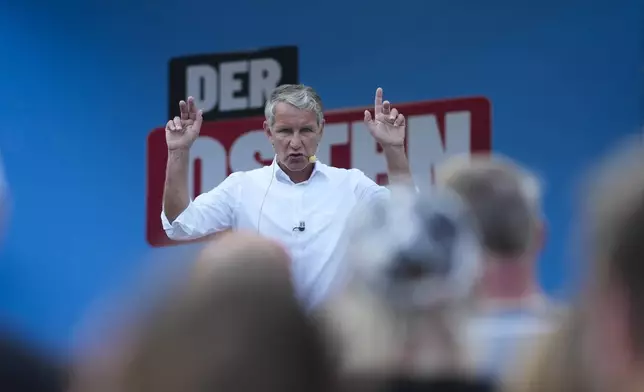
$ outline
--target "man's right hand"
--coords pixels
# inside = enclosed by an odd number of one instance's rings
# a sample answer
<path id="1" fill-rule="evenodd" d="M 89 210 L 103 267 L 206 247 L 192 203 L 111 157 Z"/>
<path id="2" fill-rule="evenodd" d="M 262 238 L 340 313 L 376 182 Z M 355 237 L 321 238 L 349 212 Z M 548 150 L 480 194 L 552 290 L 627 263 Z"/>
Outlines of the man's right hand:
<path id="1" fill-rule="evenodd" d="M 202 110 L 197 110 L 193 97 L 189 97 L 187 103 L 183 100 L 179 102 L 180 110 L 180 117 L 175 117 L 166 124 L 166 141 L 169 150 L 176 150 L 189 149 L 199 134 L 203 119 L 203 114 Z"/>

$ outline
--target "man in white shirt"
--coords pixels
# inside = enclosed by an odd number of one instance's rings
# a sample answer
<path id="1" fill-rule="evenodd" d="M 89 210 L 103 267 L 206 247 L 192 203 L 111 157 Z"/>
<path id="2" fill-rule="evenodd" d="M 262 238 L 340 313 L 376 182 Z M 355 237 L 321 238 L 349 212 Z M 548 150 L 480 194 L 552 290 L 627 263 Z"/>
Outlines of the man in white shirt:
<path id="1" fill-rule="evenodd" d="M 297 292 L 309 306 L 314 306 L 324 299 L 339 273 L 345 245 L 342 233 L 348 216 L 356 205 L 389 195 L 388 189 L 378 185 L 357 169 L 346 170 L 332 167 L 316 160 L 315 154 L 324 132 L 324 118 L 321 99 L 311 87 L 300 85 L 282 85 L 275 89 L 266 104 L 264 130 L 275 151 L 273 165 L 249 171 L 233 173 L 215 188 L 191 201 L 188 188 L 189 148 L 198 136 L 203 119 L 201 110 L 197 109 L 192 97 L 180 102 L 181 116 L 169 121 L 166 127 L 168 154 L 163 210 L 161 218 L 168 237 L 177 240 L 194 239 L 225 230 L 250 230 L 278 240 L 288 249 L 293 260 L 292 271 Z M 382 146 L 391 182 L 412 180 L 404 148 L 405 118 L 383 98 L 382 88 L 376 91 L 374 115 L 365 110 L 364 121 L 375 140 Z"/>

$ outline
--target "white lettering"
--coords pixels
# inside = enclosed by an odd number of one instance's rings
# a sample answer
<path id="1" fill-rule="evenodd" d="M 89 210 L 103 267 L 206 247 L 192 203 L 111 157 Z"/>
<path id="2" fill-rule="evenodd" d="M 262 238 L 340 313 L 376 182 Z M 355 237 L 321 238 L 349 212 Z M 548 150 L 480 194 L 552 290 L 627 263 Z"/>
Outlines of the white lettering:
<path id="1" fill-rule="evenodd" d="M 367 176 L 374 180 L 376 179 L 378 174 L 383 174 L 387 172 L 385 158 L 377 151 L 378 146 L 376 141 L 373 138 L 362 121 L 352 123 L 351 159 L 351 167 L 359 169 L 364 172 Z"/>
<path id="2" fill-rule="evenodd" d="M 242 82 L 238 77 L 239 73 L 248 73 L 248 61 L 237 61 L 235 62 L 222 63 L 220 66 L 220 102 L 219 107 L 220 111 L 229 111 L 246 109 L 248 106 L 248 98 L 243 96 L 235 96 L 236 93 L 239 93 L 242 88 Z"/>
<path id="3" fill-rule="evenodd" d="M 216 107 L 218 99 L 218 74 L 216 69 L 208 65 L 193 65 L 186 68 L 186 90 L 187 96 L 193 96 L 197 107 L 203 109 L 205 113 L 212 110 Z"/>
<path id="4" fill-rule="evenodd" d="M 442 138 L 435 115 L 428 115 L 410 116 L 408 120 L 407 139 L 407 150 L 411 169 L 415 173 L 426 173 L 449 157 L 456 154 L 469 153 L 471 148 L 470 138 L 471 134 L 471 113 L 467 111 L 448 113 L 446 116 L 444 138 Z"/>
<path id="5" fill-rule="evenodd" d="M 408 117 L 407 142 L 407 150 L 412 172 L 423 176 L 452 155 L 470 153 L 471 143 L 471 113 L 467 111 L 447 113 L 445 119 L 445 133 L 441 135 L 436 116 L 431 114 Z M 331 153 L 333 146 L 346 145 L 351 138 L 351 162 L 334 162 L 341 165 L 348 163 L 352 167 L 360 169 L 369 177 L 376 180 L 379 174 L 386 174 L 386 162 L 382 154 L 378 152 L 376 143 L 361 120 L 351 123 L 334 123 L 325 125 L 325 133 L 316 153 L 320 161 L 332 165 Z M 227 164 L 228 160 L 225 147 L 217 140 L 207 136 L 200 136 L 191 149 L 191 161 L 189 178 L 190 194 L 194 195 L 195 188 L 194 179 L 194 163 L 197 158 L 201 160 L 201 187 L 201 192 L 207 192 L 224 180 L 227 174 Z M 229 160 L 231 171 L 246 171 L 262 167 L 263 163 L 272 159 L 273 152 L 266 138 L 263 130 L 254 130 L 241 135 L 232 143 Z M 426 183 L 426 178 L 419 178 L 419 184 Z"/>
<path id="6" fill-rule="evenodd" d="M 213 138 L 206 136 L 200 136 L 195 141 L 190 150 L 190 159 L 188 183 L 189 183 L 189 195 L 195 198 L 195 178 L 194 171 L 195 163 L 197 159 L 201 160 L 201 175 L 199 179 L 202 193 L 208 192 L 219 184 L 227 175 L 227 157 L 225 148 L 220 142 Z"/>
<path id="7" fill-rule="evenodd" d="M 264 131 L 259 130 L 249 132 L 242 135 L 232 144 L 230 152 L 230 164 L 232 172 L 241 171 L 245 171 L 254 169 L 264 166 L 257 161 L 256 157 L 261 160 L 270 160 L 273 156 L 273 151 L 270 146 L 270 144 L 266 139 Z"/>
<path id="8" fill-rule="evenodd" d="M 329 165 L 331 164 L 331 148 L 336 145 L 346 145 L 349 141 L 348 123 L 327 124 L 324 129 L 324 135 L 318 146 L 318 149 L 316 153 L 317 158 L 322 162 Z"/>
<path id="9" fill-rule="evenodd" d="M 265 102 L 269 97 L 271 93 L 277 86 L 282 76 L 282 69 L 280 64 L 273 59 L 259 59 L 251 61 L 250 68 L 249 88 L 250 94 L 250 108 L 258 108 L 263 106 Z"/>
<path id="10" fill-rule="evenodd" d="M 205 64 L 188 66 L 186 70 L 186 90 L 187 96 L 193 96 L 198 107 L 207 112 L 214 110 L 218 107 L 221 112 L 261 108 L 271 93 L 278 85 L 282 77 L 282 67 L 276 60 L 268 58 L 264 59 L 246 60 L 221 63 L 218 71 L 215 67 Z M 246 95 L 241 94 L 243 86 L 240 74 L 248 74 L 248 91 Z"/>

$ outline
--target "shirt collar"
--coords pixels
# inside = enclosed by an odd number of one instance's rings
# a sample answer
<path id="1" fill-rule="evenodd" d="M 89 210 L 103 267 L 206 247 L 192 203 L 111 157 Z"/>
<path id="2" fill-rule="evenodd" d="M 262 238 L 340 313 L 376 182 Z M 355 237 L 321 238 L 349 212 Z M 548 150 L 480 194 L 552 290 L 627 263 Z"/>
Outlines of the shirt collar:
<path id="1" fill-rule="evenodd" d="M 275 178 L 279 180 L 288 182 L 292 182 L 288 176 L 281 168 L 277 162 L 276 156 L 275 156 L 271 165 L 271 168 L 274 174 Z M 313 171 L 309 179 L 309 180 L 313 179 L 316 175 L 326 177 L 328 178 L 328 166 L 324 164 L 318 160 L 314 163 Z"/>

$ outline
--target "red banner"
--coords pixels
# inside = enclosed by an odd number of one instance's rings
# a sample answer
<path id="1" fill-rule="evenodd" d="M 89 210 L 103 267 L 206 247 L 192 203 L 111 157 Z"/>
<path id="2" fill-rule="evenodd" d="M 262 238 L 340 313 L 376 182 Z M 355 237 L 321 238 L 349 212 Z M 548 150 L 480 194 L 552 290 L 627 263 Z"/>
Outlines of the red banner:
<path id="1" fill-rule="evenodd" d="M 396 105 L 397 109 L 407 117 L 407 153 L 413 174 L 424 173 L 430 176 L 435 166 L 451 155 L 476 152 L 488 152 L 491 148 L 491 107 L 487 98 L 470 98 L 420 102 Z M 215 187 L 232 172 L 250 170 L 272 163 L 273 151 L 262 128 L 263 118 L 248 118 L 204 123 L 199 137 L 191 148 L 190 191 L 194 197 Z M 379 147 L 368 132 L 363 122 L 365 108 L 325 112 L 326 127 L 324 136 L 316 154 L 320 161 L 340 168 L 357 168 L 380 184 L 386 183 L 386 164 Z M 147 144 L 147 240 L 153 246 L 168 246 L 176 243 L 167 238 L 160 222 L 167 155 L 164 128 L 158 128 L 151 131 Z"/>

